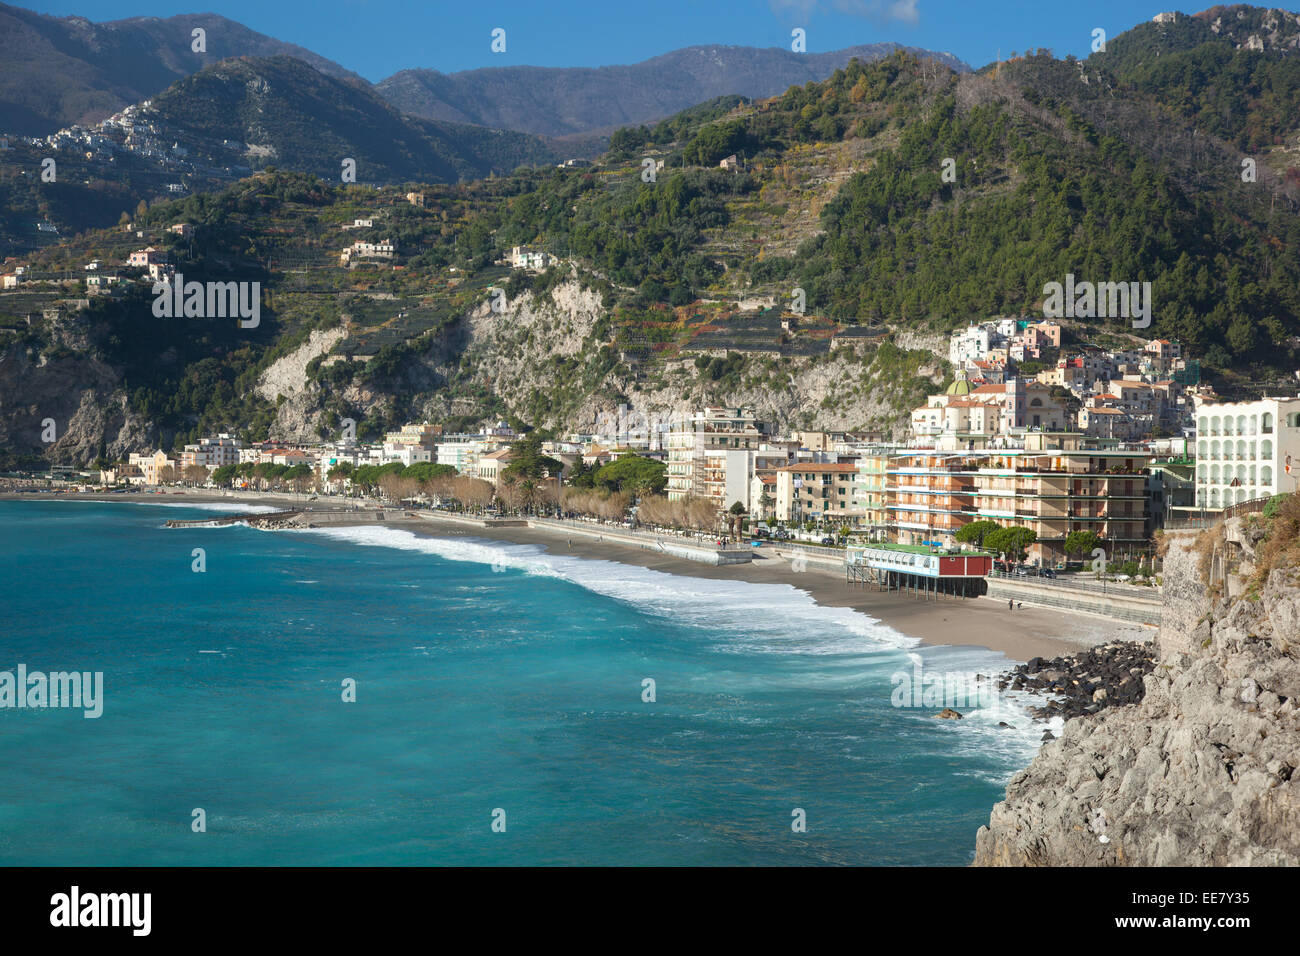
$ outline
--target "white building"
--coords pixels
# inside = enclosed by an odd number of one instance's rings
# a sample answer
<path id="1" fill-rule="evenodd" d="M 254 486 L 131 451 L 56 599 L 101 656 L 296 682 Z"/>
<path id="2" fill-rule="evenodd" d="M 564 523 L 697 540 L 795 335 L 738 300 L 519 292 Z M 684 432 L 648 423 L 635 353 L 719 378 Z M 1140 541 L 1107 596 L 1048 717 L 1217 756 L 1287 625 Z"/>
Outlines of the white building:
<path id="1" fill-rule="evenodd" d="M 430 448 L 418 444 L 385 442 L 383 446 L 383 457 L 386 462 L 399 461 L 406 466 L 418 463 L 426 463 L 432 461 L 433 454 Z"/>
<path id="2" fill-rule="evenodd" d="M 759 448 L 765 439 L 764 427 L 748 409 L 709 407 L 686 418 L 674 421 L 668 434 L 667 492 L 670 500 L 679 500 L 692 497 L 709 497 L 719 501 L 721 508 L 723 497 L 728 493 L 725 452 Z M 730 488 L 742 502 L 747 501 L 750 475 L 746 475 L 743 480 Z"/>
<path id="3" fill-rule="evenodd" d="M 436 444 L 436 464 L 449 465 L 464 475 L 472 464 L 476 464 L 479 456 L 485 449 L 486 443 L 477 437 L 463 436 L 448 436 Z"/>
<path id="4" fill-rule="evenodd" d="M 341 264 L 348 264 L 352 258 L 373 258 L 392 259 L 396 253 L 396 244 L 390 240 L 381 240 L 377 242 L 356 241 L 339 255 Z"/>
<path id="5" fill-rule="evenodd" d="M 981 359 L 992 347 L 993 332 L 986 326 L 972 325 L 966 329 L 952 333 L 950 341 L 950 352 L 949 361 L 954 365 L 960 367 L 967 361 Z"/>
<path id="6" fill-rule="evenodd" d="M 242 441 L 222 432 L 215 438 L 202 438 L 199 443 L 186 445 L 180 459 L 182 466 L 197 465 L 209 468 L 214 468 L 239 464 Z"/>
<path id="7" fill-rule="evenodd" d="M 524 247 L 518 246 L 512 248 L 509 259 L 512 267 L 539 270 L 544 270 L 556 261 L 555 258 L 544 252 L 529 250 Z"/>
<path id="8" fill-rule="evenodd" d="M 1251 402 L 1199 404 L 1196 415 L 1196 507 L 1208 510 L 1219 510 L 1247 500 L 1296 491 L 1300 467 L 1300 397 L 1292 398 L 1266 398 Z"/>

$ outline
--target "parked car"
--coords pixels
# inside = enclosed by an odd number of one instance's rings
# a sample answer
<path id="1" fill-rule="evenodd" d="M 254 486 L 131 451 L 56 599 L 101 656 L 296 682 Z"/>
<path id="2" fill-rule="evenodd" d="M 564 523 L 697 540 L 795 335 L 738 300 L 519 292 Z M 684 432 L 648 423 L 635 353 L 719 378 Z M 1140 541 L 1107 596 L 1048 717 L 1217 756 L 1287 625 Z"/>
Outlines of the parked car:
<path id="1" fill-rule="evenodd" d="M 774 538 L 782 541 L 789 540 L 790 534 L 785 528 L 778 528 L 773 534 Z"/>
<path id="2" fill-rule="evenodd" d="M 1048 568 L 1041 568 L 1038 574 L 1042 577 L 1054 579 L 1058 576 L 1055 570 Z"/>
<path id="3" fill-rule="evenodd" d="M 836 544 L 836 539 L 831 536 L 826 536 L 822 538 L 820 543 L 824 546 L 832 546 Z"/>
<path id="4" fill-rule="evenodd" d="M 1028 577 L 1036 574 L 1036 569 L 1029 566 L 1021 565 L 1015 568 L 1014 572 L 1017 576 Z"/>

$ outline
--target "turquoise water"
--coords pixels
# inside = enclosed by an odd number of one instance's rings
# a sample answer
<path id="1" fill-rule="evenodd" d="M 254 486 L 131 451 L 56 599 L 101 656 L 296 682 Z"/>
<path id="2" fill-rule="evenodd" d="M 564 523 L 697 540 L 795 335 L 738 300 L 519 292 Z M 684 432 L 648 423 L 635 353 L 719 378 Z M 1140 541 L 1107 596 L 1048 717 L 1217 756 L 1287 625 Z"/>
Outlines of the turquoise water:
<path id="1" fill-rule="evenodd" d="M 381 528 L 266 533 L 242 526 L 167 531 L 164 519 L 209 514 L 196 508 L 68 501 L 0 502 L 0 581 L 6 613 L 0 637 L 0 669 L 103 671 L 103 717 L 86 720 L 78 709 L 0 709 L 0 865 L 855 864 L 965 864 L 972 856 L 974 835 L 1012 775 L 1030 761 L 1040 733 L 1016 706 L 1002 700 L 957 722 L 890 706 L 891 674 L 909 667 L 911 640 L 854 611 L 818 607 L 795 588 L 689 578 L 485 541 L 437 540 Z M 922 649 L 926 668 L 990 673 L 1001 659 L 984 650 Z M 206 573 L 191 571 L 193 548 L 206 549 Z M 207 833 L 191 832 L 193 809 L 206 812 Z M 343 679 L 357 681 L 356 703 L 342 702 Z M 656 681 L 656 702 L 641 701 L 645 677 Z M 792 832 L 795 807 L 806 812 L 807 831 Z M 491 829 L 495 809 L 505 810 L 505 833 Z"/>

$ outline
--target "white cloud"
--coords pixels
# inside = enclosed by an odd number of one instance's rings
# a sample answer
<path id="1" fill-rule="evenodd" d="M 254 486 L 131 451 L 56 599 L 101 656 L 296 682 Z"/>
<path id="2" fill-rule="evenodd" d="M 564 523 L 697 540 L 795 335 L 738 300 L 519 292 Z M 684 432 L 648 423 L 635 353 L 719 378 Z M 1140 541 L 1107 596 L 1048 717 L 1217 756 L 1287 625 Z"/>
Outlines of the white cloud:
<path id="1" fill-rule="evenodd" d="M 774 13 L 796 15 L 807 21 L 814 13 L 832 10 L 842 14 L 869 19 L 879 23 L 895 22 L 916 25 L 919 21 L 919 0 L 768 0 Z"/>

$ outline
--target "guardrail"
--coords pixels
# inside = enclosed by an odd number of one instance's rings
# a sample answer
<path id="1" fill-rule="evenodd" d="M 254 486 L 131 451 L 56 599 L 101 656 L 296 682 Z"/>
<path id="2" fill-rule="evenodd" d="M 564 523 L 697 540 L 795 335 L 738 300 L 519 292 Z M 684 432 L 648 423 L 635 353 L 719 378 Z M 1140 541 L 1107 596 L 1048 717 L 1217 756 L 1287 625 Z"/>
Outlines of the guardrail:
<path id="1" fill-rule="evenodd" d="M 1261 512 L 1273 496 L 1262 496 L 1234 504 L 1219 511 L 1203 510 L 1188 513 L 1183 517 L 1165 520 L 1164 527 L 1169 530 L 1194 529 L 1210 527 L 1220 521 L 1241 515 Z"/>
<path id="2" fill-rule="evenodd" d="M 1021 575 L 1010 572 L 994 570 L 989 573 L 988 578 L 1011 581 L 1024 581 L 1032 583 L 1048 585 L 1062 589 L 1093 592 L 1102 594 L 1111 593 L 1129 596 L 1157 595 L 1161 594 L 1161 588 L 1155 585 L 1147 586 L 1114 581 L 1092 581 L 1078 579 L 1072 576 L 1051 578 L 1035 574 Z"/>
<path id="3" fill-rule="evenodd" d="M 709 547 L 719 550 L 735 550 L 737 546 L 730 541 L 718 546 L 719 535 L 687 532 L 655 531 L 642 527 L 630 528 L 619 522 L 606 522 L 539 516 L 531 516 L 526 519 L 537 525 L 544 525 L 561 528 L 572 528 L 576 530 L 594 531 L 615 536 L 625 536 L 656 542 L 660 539 L 687 544 L 696 547 Z"/>

